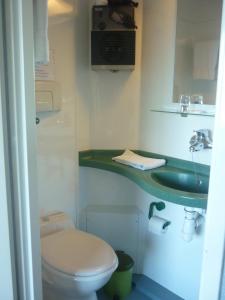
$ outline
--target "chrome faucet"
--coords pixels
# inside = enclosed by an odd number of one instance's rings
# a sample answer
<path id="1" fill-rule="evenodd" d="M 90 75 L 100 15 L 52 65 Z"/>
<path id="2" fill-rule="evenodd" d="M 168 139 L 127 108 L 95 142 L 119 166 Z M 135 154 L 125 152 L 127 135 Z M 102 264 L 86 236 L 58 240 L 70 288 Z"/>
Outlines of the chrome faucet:
<path id="1" fill-rule="evenodd" d="M 203 149 L 210 149 L 212 148 L 212 144 L 211 131 L 208 129 L 202 129 L 194 131 L 194 135 L 191 138 L 189 144 L 190 142 L 190 145 L 189 150 L 192 152 L 199 151 Z"/>

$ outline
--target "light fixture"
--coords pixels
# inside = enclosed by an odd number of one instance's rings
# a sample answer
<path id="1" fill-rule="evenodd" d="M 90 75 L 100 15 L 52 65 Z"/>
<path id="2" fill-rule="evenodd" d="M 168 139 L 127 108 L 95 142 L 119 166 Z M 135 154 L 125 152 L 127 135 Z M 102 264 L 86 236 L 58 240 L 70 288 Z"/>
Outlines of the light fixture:
<path id="1" fill-rule="evenodd" d="M 53 17 L 62 15 L 66 15 L 71 14 L 74 12 L 74 8 L 72 4 L 70 1 L 60 0 L 48 0 L 48 13 L 49 17 Z"/>

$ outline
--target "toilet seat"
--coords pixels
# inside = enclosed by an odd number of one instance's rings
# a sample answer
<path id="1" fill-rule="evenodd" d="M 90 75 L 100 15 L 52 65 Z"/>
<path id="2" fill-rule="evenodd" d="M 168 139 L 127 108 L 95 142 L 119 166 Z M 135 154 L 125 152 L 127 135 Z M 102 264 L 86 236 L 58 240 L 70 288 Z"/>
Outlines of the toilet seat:
<path id="1" fill-rule="evenodd" d="M 43 273 L 43 277 L 45 281 L 53 283 L 54 282 L 56 286 L 60 286 L 65 285 L 68 287 L 73 285 L 75 281 L 76 282 L 84 282 L 82 283 L 98 280 L 102 278 L 106 277 L 110 275 L 114 272 L 118 265 L 114 264 L 111 268 L 104 272 L 88 276 L 71 275 L 58 270 L 44 262 L 42 262 Z"/>
<path id="2" fill-rule="evenodd" d="M 96 276 L 109 271 L 110 272 L 118 263 L 117 257 L 112 248 L 107 243 L 93 235 L 74 229 L 68 229 L 46 236 L 41 239 L 42 249 L 42 260 L 44 265 L 53 270 L 75 277 L 85 277 Z"/>

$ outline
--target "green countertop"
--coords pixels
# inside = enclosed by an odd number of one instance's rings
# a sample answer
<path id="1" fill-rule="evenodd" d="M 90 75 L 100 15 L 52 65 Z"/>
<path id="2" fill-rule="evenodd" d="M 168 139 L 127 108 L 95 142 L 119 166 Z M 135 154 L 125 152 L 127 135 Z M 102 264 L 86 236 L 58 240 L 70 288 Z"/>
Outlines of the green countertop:
<path id="1" fill-rule="evenodd" d="M 207 208 L 207 199 L 208 195 L 199 193 L 187 192 L 179 190 L 163 185 L 155 180 L 153 179 L 156 172 L 164 172 L 187 173 L 193 174 L 195 172 L 204 178 L 208 178 L 210 169 L 209 166 L 179 159 L 139 150 L 132 150 L 138 154 L 147 157 L 158 158 L 162 158 L 166 159 L 166 165 L 160 168 L 144 171 L 112 161 L 112 157 L 120 155 L 125 151 L 123 150 L 89 150 L 79 152 L 79 166 L 95 168 L 105 170 L 119 174 L 128 178 L 148 193 L 160 199 L 180 205 L 184 206 L 200 208 Z"/>

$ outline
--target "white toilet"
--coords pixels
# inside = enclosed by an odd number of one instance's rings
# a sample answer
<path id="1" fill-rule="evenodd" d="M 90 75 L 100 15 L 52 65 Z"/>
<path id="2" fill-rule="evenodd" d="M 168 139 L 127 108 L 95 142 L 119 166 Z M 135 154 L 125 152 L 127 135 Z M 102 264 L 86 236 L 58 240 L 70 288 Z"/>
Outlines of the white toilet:
<path id="1" fill-rule="evenodd" d="M 65 213 L 59 212 L 41 218 L 41 243 L 42 265 L 43 292 L 44 300 L 97 300 L 96 291 L 106 284 L 118 265 L 118 259 L 113 249 L 107 243 L 93 235 L 80 231 L 75 228 L 71 219 Z"/>

